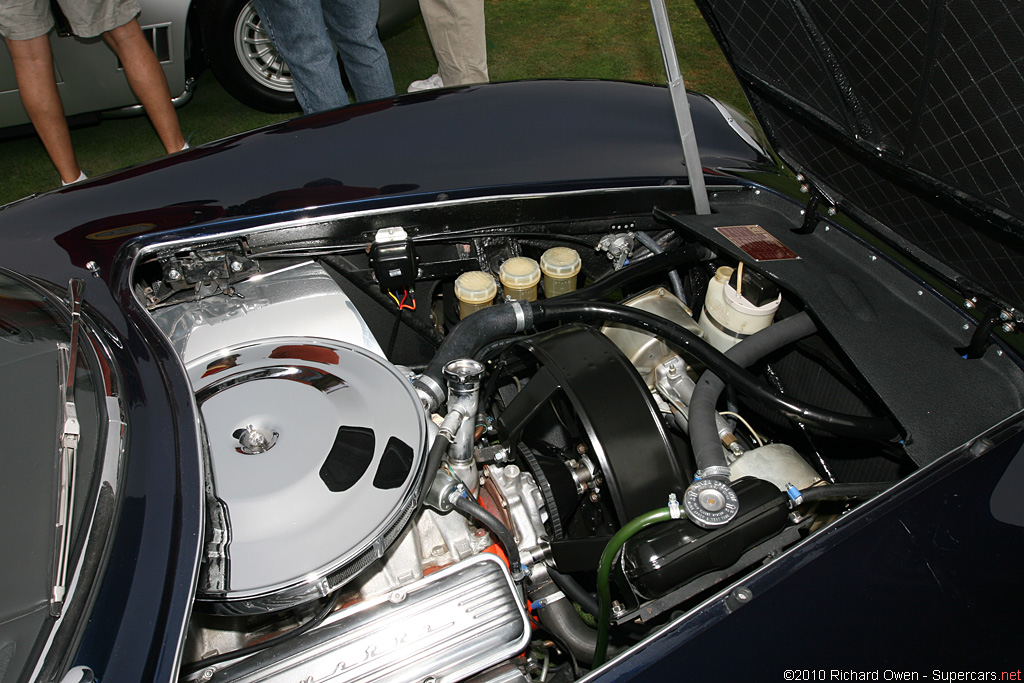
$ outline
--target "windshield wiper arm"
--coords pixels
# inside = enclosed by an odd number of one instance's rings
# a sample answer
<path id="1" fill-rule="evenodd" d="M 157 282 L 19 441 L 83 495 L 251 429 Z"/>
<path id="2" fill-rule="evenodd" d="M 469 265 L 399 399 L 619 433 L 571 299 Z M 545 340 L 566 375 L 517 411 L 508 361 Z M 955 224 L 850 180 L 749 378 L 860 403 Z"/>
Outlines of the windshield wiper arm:
<path id="1" fill-rule="evenodd" d="M 71 522 L 73 517 L 75 468 L 80 429 L 74 397 L 75 375 L 84 281 L 80 279 L 71 279 L 68 290 L 72 318 L 69 344 L 57 343 L 59 383 L 62 406 L 57 447 L 59 462 L 58 466 L 59 488 L 56 522 L 54 575 L 50 606 L 50 614 L 55 617 L 60 615 L 65 598 L 71 539 Z"/>

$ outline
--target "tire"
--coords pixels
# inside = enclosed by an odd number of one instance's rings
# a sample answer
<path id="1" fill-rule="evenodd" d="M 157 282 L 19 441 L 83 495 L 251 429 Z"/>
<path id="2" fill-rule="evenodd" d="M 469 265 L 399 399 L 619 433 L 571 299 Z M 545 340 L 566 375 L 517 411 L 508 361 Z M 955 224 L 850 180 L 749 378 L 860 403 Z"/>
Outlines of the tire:
<path id="1" fill-rule="evenodd" d="M 251 0 L 211 0 L 205 4 L 204 19 L 204 47 L 208 62 L 221 85 L 236 99 L 248 106 L 261 111 L 272 113 L 294 112 L 300 109 L 294 94 L 290 72 L 261 25 Z"/>

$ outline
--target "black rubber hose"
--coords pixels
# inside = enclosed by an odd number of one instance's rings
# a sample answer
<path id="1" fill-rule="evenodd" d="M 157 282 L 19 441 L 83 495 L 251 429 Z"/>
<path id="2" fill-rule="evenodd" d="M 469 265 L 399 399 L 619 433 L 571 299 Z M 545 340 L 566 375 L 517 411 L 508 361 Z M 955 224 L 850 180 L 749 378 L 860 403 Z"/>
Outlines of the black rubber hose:
<path id="1" fill-rule="evenodd" d="M 536 612 L 543 626 L 558 636 L 570 650 L 577 659 L 583 662 L 589 662 L 593 660 L 597 642 L 597 631 L 586 624 L 577 613 L 570 600 L 562 599 L 548 604 Z M 609 646 L 608 651 L 609 656 L 616 656 L 621 649 Z"/>
<path id="2" fill-rule="evenodd" d="M 422 505 L 431 487 L 441 465 L 444 456 L 450 444 L 447 438 L 439 432 L 435 437 L 428 453 L 424 467 L 425 476 L 420 486 L 420 490 L 417 500 L 420 505 Z"/>
<path id="3" fill-rule="evenodd" d="M 528 304 L 515 302 L 483 308 L 464 319 L 449 333 L 440 346 L 421 377 L 416 381 L 417 386 L 435 397 L 440 405 L 444 400 L 445 384 L 442 373 L 444 366 L 452 360 L 474 357 L 478 349 L 493 340 L 508 336 L 532 327 L 532 309 Z"/>
<path id="4" fill-rule="evenodd" d="M 596 618 L 600 614 L 600 609 L 596 596 L 587 591 L 571 576 L 563 574 L 552 567 L 548 566 L 546 571 L 552 580 L 566 596 L 577 603 L 588 613 Z"/>
<path id="5" fill-rule="evenodd" d="M 695 245 L 686 245 L 636 262 L 615 272 L 588 286 L 560 296 L 558 300 L 595 300 L 603 298 L 635 280 L 646 278 L 680 266 L 691 264 L 699 261 L 704 251 Z"/>
<path id="6" fill-rule="evenodd" d="M 843 483 L 826 486 L 819 486 L 806 489 L 800 492 L 804 503 L 822 500 L 839 499 L 871 498 L 893 486 L 896 482 L 872 482 L 870 483 Z"/>
<path id="7" fill-rule="evenodd" d="M 611 303 L 563 301 L 563 297 L 550 301 L 533 303 L 534 323 L 600 321 L 620 323 L 650 332 L 703 363 L 750 398 L 779 411 L 787 417 L 835 434 L 860 438 L 888 440 L 898 438 L 900 433 L 896 425 L 886 417 L 866 417 L 839 413 L 814 406 L 786 395 L 778 394 L 754 377 L 732 360 L 690 331 L 663 318 L 637 309 Z"/>
<path id="8" fill-rule="evenodd" d="M 695 461 L 699 471 L 713 466 L 727 467 L 715 419 L 717 402 L 725 387 L 725 382 L 712 370 L 706 370 L 696 384 L 689 405 L 689 433 Z M 745 339 L 727 352 L 725 357 L 741 366 L 746 367 L 783 346 L 815 333 L 816 327 L 812 319 L 804 311 L 789 318 L 779 321 Z"/>
<path id="9" fill-rule="evenodd" d="M 615 322 L 650 332 L 702 362 L 721 378 L 749 397 L 781 412 L 784 416 L 838 435 L 869 439 L 891 440 L 901 436 L 898 427 L 888 418 L 849 415 L 820 408 L 774 391 L 751 375 L 733 360 L 688 330 L 668 320 L 635 308 L 610 303 L 568 300 L 566 295 L 553 300 L 529 304 L 513 303 L 485 308 L 466 318 L 446 338 L 423 374 L 434 383 L 417 380 L 417 385 L 435 396 L 440 404 L 444 399 L 444 395 L 437 396 L 437 390 L 444 392 L 442 369 L 450 360 L 474 356 L 478 349 L 489 342 L 544 323 L 566 322 Z M 769 332 L 780 323 L 765 329 Z"/>
<path id="10" fill-rule="evenodd" d="M 514 578 L 521 579 L 523 574 L 520 554 L 512 533 L 497 517 L 485 509 L 476 502 L 468 497 L 458 497 L 455 502 L 456 509 L 479 522 L 496 537 L 504 549 L 510 565 L 510 570 Z"/>

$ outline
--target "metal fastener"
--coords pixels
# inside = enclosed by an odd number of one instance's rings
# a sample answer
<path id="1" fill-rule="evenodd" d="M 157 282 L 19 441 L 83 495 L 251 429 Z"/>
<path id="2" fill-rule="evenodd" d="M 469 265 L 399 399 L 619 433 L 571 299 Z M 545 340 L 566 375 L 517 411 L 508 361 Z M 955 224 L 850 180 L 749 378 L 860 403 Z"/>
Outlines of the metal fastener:
<path id="1" fill-rule="evenodd" d="M 234 260 L 230 262 L 230 267 L 231 271 L 235 272 L 239 272 L 243 269 L 243 265 L 240 261 Z"/>
<path id="2" fill-rule="evenodd" d="M 176 269 L 171 268 L 167 273 L 167 279 L 174 281 L 181 279 L 181 273 Z"/>

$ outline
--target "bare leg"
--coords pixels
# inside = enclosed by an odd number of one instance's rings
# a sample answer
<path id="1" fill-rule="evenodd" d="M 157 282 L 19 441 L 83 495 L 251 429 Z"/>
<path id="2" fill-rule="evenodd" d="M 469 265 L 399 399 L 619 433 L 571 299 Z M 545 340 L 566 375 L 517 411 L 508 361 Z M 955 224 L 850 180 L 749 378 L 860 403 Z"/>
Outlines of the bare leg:
<path id="1" fill-rule="evenodd" d="M 117 54 L 124 68 L 130 87 L 143 106 L 167 152 L 172 153 L 181 150 L 185 143 L 171 99 L 165 75 L 150 45 L 146 40 L 136 19 L 103 34 L 106 41 Z"/>
<path id="2" fill-rule="evenodd" d="M 34 127 L 63 181 L 68 184 L 79 179 L 81 171 L 75 156 L 55 79 L 53 61 L 48 34 L 28 40 L 5 40 L 11 56 L 22 102 Z"/>

